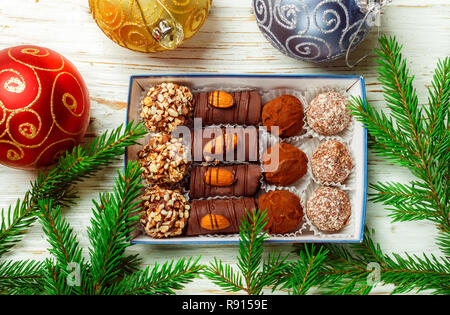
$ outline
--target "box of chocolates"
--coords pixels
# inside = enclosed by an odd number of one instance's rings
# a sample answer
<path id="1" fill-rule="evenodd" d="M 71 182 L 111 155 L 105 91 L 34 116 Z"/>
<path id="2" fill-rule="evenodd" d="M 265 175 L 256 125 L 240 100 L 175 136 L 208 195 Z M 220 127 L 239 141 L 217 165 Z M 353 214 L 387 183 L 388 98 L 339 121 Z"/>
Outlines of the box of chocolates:
<path id="1" fill-rule="evenodd" d="M 132 242 L 154 244 L 209 243 L 238 243 L 241 222 L 248 211 L 267 211 L 266 230 L 270 236 L 267 242 L 361 242 L 363 235 L 366 204 L 367 137 L 365 128 L 350 115 L 347 101 L 352 97 L 365 99 L 365 87 L 363 78 L 359 76 L 271 75 L 180 75 L 131 76 L 126 121 L 143 121 L 149 133 L 141 144 L 127 148 L 125 163 L 136 161 L 141 165 L 144 188 L 140 197 L 142 207 Z"/>

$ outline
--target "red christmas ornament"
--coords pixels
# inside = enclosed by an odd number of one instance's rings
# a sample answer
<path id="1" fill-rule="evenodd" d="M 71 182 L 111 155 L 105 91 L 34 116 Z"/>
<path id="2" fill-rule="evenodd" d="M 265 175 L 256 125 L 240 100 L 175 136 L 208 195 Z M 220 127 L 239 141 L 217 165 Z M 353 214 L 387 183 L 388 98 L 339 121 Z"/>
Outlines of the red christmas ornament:
<path id="1" fill-rule="evenodd" d="M 85 134 L 89 121 L 90 104 L 88 91 L 84 81 L 77 69 L 65 58 L 52 50 L 35 46 L 27 45 L 9 48 L 0 51 L 0 163 L 11 167 L 23 169 L 33 169 L 52 164 L 60 155 L 71 149 L 80 142 Z"/>

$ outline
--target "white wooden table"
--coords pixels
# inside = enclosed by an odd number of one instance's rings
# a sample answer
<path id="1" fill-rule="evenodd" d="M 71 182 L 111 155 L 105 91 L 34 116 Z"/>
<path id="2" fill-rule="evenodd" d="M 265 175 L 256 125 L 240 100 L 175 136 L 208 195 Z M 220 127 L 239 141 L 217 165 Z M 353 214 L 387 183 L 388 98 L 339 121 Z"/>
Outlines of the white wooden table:
<path id="1" fill-rule="evenodd" d="M 266 73 L 289 74 L 362 74 L 367 82 L 368 101 L 379 108 L 384 108 L 380 85 L 376 79 L 375 61 L 369 58 L 353 70 L 346 68 L 343 62 L 339 61 L 326 65 L 318 65 L 296 61 L 281 54 L 266 41 L 258 29 L 252 12 L 250 0 L 215 0 L 208 19 L 197 35 L 177 50 L 156 54 L 144 54 L 133 52 L 118 46 L 104 36 L 91 17 L 87 0 L 0 0 L 0 49 L 21 44 L 35 44 L 53 49 L 63 54 L 75 64 L 86 80 L 91 96 L 91 122 L 85 141 L 89 141 L 107 129 L 113 128 L 124 122 L 129 78 L 132 74 L 181 73 L 203 72 L 208 73 Z M 437 59 L 450 54 L 450 0 L 395 0 L 392 4 L 383 11 L 381 33 L 396 35 L 399 41 L 404 44 L 403 52 L 414 75 L 420 100 L 426 102 L 425 86 L 429 84 Z M 433 225 L 427 222 L 391 224 L 386 211 L 380 204 L 368 203 L 367 224 L 376 230 L 376 238 L 386 252 L 439 253 L 434 240 L 437 231 Z M 78 186 L 81 197 L 77 205 L 64 213 L 80 237 L 83 246 L 88 247 L 87 228 L 91 212 L 91 200 L 98 197 L 99 192 L 111 190 L 116 170 L 123 166 L 122 161 L 118 161 L 90 180 Z M 204 264 L 216 256 L 228 263 L 236 263 L 237 246 L 163 246 L 135 245 L 130 251 L 139 253 L 148 265 L 174 258 L 201 255 Z M 0 207 L 5 207 L 14 202 L 29 188 L 29 181 L 35 179 L 36 173 L 16 170 L 0 166 Z M 37 223 L 8 257 L 12 259 L 42 259 L 48 256 L 47 244 Z M 403 169 L 388 164 L 369 153 L 369 182 L 392 180 L 406 182 L 413 178 Z M 186 287 L 180 294 L 215 294 L 222 293 L 219 288 L 206 279 L 199 279 Z M 372 31 L 371 35 L 361 46 L 355 57 L 365 54 L 376 45 L 376 31 Z M 276 249 L 292 250 L 291 245 L 270 245 L 267 250 Z M 390 286 L 379 286 L 373 291 L 377 293 L 389 293 Z"/>

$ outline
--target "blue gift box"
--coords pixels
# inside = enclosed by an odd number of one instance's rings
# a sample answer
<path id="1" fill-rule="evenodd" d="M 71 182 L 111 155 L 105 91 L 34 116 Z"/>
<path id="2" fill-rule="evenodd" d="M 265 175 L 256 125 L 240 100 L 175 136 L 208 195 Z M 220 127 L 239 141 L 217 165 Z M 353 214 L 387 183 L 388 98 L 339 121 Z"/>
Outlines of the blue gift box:
<path id="1" fill-rule="evenodd" d="M 360 76 L 354 75 L 261 75 L 239 74 L 163 74 L 159 75 L 135 75 L 130 78 L 130 82 L 126 121 L 139 120 L 140 102 L 146 90 L 152 86 L 164 82 L 173 82 L 188 86 L 193 90 L 248 89 L 255 89 L 263 91 L 280 90 L 313 91 L 327 89 L 335 89 L 344 91 L 350 96 L 359 97 L 365 100 L 366 96 L 364 79 Z M 271 243 L 354 243 L 361 242 L 363 238 L 366 207 L 367 173 L 367 131 L 361 123 L 354 121 L 351 140 L 349 145 L 354 159 L 353 179 L 351 185 L 347 188 L 351 194 L 352 206 L 352 215 L 347 226 L 342 231 L 335 233 L 319 233 L 307 229 L 296 235 L 292 234 L 271 236 L 266 242 Z M 154 239 L 144 234 L 137 229 L 132 241 L 135 244 L 231 244 L 238 243 L 239 239 L 238 235 L 211 235 L 190 237 L 182 236 L 164 239 Z M 134 146 L 127 149 L 125 156 L 125 162 L 136 159 L 136 153 L 141 146 Z"/>

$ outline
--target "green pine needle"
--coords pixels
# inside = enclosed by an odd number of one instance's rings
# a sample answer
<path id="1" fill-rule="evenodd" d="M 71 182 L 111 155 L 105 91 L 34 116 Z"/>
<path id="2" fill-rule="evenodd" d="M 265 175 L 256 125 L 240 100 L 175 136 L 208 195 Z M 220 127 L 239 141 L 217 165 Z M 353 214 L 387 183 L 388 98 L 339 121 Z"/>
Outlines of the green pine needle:
<path id="1" fill-rule="evenodd" d="M 138 217 L 132 215 L 140 201 L 136 198 L 140 195 L 142 187 L 141 171 L 138 163 L 130 163 L 123 175 L 119 174 L 115 181 L 114 194 L 100 194 L 101 204 L 94 203 L 96 207 L 93 211 L 93 217 L 91 221 L 92 227 L 88 229 L 91 245 L 90 255 L 91 261 L 91 274 L 96 287 L 98 288 L 97 294 L 101 293 L 100 289 L 114 282 L 121 273 L 125 249 L 130 245 L 131 233 Z"/>
<path id="2" fill-rule="evenodd" d="M 156 263 L 153 268 L 148 267 L 144 270 L 125 276 L 123 280 L 112 286 L 105 291 L 105 294 L 112 295 L 146 295 L 151 294 L 164 295 L 175 294 L 174 290 L 180 290 L 184 287 L 183 285 L 190 282 L 199 276 L 202 266 L 198 264 L 200 257 L 194 260 L 191 258 L 187 259 L 181 258 L 176 263 L 172 260 L 167 262 L 160 266 Z"/>
<path id="3" fill-rule="evenodd" d="M 234 268 L 228 265 L 224 265 L 222 261 L 215 259 L 211 264 L 205 267 L 204 275 L 224 290 L 230 292 L 237 292 L 242 291 L 250 295 L 256 295 L 261 294 L 263 288 L 276 285 L 288 265 L 287 261 L 288 255 L 282 257 L 281 253 L 273 253 L 263 262 L 263 257 L 264 242 L 268 237 L 265 229 L 267 212 L 255 210 L 247 211 L 247 216 L 242 220 L 241 224 L 239 245 L 238 268 L 240 272 L 235 271 Z"/>
<path id="4" fill-rule="evenodd" d="M 29 294 L 41 294 L 44 290 L 44 284 L 42 272 L 43 263 L 32 260 L 26 261 L 6 261 L 0 262 L 0 294 L 4 295 Z"/>
<path id="5" fill-rule="evenodd" d="M 314 287 L 316 287 L 322 284 L 324 280 L 323 272 L 324 267 L 323 266 L 324 262 L 327 257 L 328 251 L 325 247 L 321 246 L 317 248 L 315 244 L 307 245 L 306 243 L 298 253 L 299 257 L 297 261 L 291 262 L 286 269 L 287 273 L 281 280 L 280 278 L 281 289 L 288 289 L 289 292 L 294 295 L 306 295 Z"/>
<path id="6" fill-rule="evenodd" d="M 143 137 L 146 133 L 145 129 L 143 125 L 130 123 L 123 130 L 122 126 L 97 138 L 90 144 L 77 146 L 65 156 L 61 157 L 57 165 L 47 175 L 39 174 L 37 180 L 31 184 L 31 190 L 27 192 L 22 200 L 18 200 L 15 206 L 0 211 L 1 222 L 0 227 L 0 257 L 7 252 L 16 244 L 21 240 L 22 236 L 35 221 L 39 200 L 52 199 L 54 206 L 63 206 L 72 203 L 75 196 L 73 189 L 73 185 L 93 175 L 101 168 L 108 165 L 115 159 L 123 155 L 125 148 L 136 143 L 136 141 Z"/>
<path id="7" fill-rule="evenodd" d="M 397 254 L 387 255 L 383 253 L 379 244 L 374 243 L 372 237 L 373 232 L 366 228 L 364 239 L 361 244 L 339 245 L 325 245 L 329 252 L 321 273 L 324 279 L 320 289 L 321 293 L 338 295 L 351 294 L 368 294 L 378 284 L 377 280 L 384 284 L 392 284 L 396 286 L 392 294 L 409 292 L 413 290 L 420 291 L 430 290 L 433 294 L 450 294 L 450 260 L 446 258 L 437 258 L 432 255 L 428 256 L 424 254 L 422 257 L 407 254 L 401 255 Z"/>
<path id="8" fill-rule="evenodd" d="M 402 57 L 401 48 L 394 37 L 382 37 L 379 40 L 381 48 L 377 51 L 379 80 L 383 85 L 383 92 L 386 103 L 391 112 L 390 118 L 359 99 L 353 98 L 350 102 L 350 109 L 357 119 L 365 125 L 372 137 L 371 148 L 380 156 L 391 162 L 407 168 L 417 179 L 409 184 L 393 183 L 378 183 L 370 186 L 376 192 L 370 195 L 371 201 L 382 203 L 391 211 L 390 215 L 394 221 L 428 220 L 436 223 L 441 234 L 438 243 L 442 250 L 447 256 L 450 251 L 449 241 L 450 229 L 450 110 L 449 106 L 450 94 L 450 58 L 446 57 L 438 62 L 433 78 L 428 98 L 429 104 L 425 106 L 419 106 L 416 90 L 413 86 L 413 80 L 406 66 L 406 60 Z"/>

